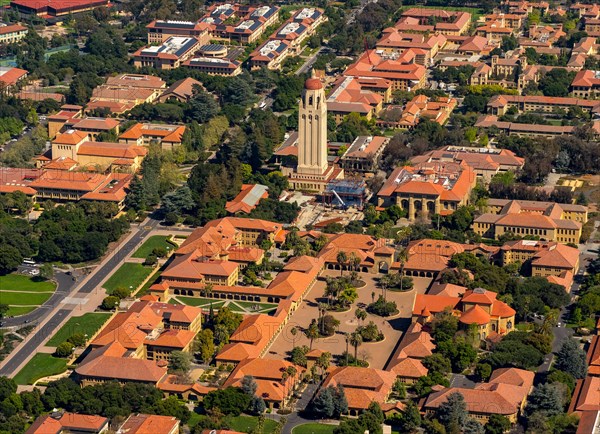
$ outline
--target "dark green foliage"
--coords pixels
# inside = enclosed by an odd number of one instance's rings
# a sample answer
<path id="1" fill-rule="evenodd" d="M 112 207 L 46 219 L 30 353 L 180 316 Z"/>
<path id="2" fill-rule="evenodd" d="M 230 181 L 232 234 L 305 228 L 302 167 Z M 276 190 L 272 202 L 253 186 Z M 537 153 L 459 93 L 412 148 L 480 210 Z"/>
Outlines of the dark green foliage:
<path id="1" fill-rule="evenodd" d="M 493 347 L 492 352 L 486 357 L 485 362 L 490 364 L 495 369 L 501 367 L 507 367 L 511 366 L 519 368 L 527 369 L 535 367 L 541 364 L 543 360 L 544 354 L 534 347 L 519 340 L 507 339 L 505 338 Z M 511 335 L 511 332 L 507 337 Z"/>
<path id="2" fill-rule="evenodd" d="M 396 302 L 392 301 L 386 301 L 382 296 L 378 296 L 380 297 L 375 302 L 368 305 L 366 310 L 370 313 L 380 316 L 385 317 L 394 315 L 398 313 Z"/>
<path id="3" fill-rule="evenodd" d="M 578 342 L 572 339 L 567 339 L 562 345 L 556 356 L 556 360 L 554 366 L 557 369 L 569 374 L 576 379 L 582 379 L 586 376 L 587 372 L 586 353 L 580 346 Z"/>
<path id="4" fill-rule="evenodd" d="M 252 399 L 249 395 L 243 392 L 240 388 L 232 387 L 229 387 L 209 392 L 204 398 L 203 403 L 205 409 L 209 410 L 218 408 L 223 414 L 237 416 L 239 415 L 248 408 Z"/>

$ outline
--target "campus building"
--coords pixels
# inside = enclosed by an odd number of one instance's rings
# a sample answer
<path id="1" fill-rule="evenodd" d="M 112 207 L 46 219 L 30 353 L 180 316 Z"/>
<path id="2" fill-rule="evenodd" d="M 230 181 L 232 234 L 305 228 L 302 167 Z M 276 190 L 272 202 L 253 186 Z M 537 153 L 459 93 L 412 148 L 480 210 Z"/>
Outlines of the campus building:
<path id="1" fill-rule="evenodd" d="M 21 14 L 26 15 L 36 15 L 41 17 L 60 18 L 72 14 L 76 14 L 102 7 L 107 7 L 110 5 L 109 0 L 49 0 L 42 2 L 35 0 L 11 0 L 10 5 L 11 9 L 15 10 Z"/>
<path id="2" fill-rule="evenodd" d="M 177 68 L 182 65 L 185 61 L 192 57 L 200 46 L 201 42 L 194 37 L 171 36 L 160 45 L 141 48 L 133 54 L 135 68 L 150 67 L 155 68 L 160 70 Z"/>
<path id="3" fill-rule="evenodd" d="M 351 143 L 347 150 L 340 159 L 340 165 L 346 172 L 376 172 L 378 169 L 378 163 L 383 152 L 390 140 L 389 138 L 380 136 L 359 136 Z"/>
<path id="4" fill-rule="evenodd" d="M 409 220 L 413 221 L 418 217 L 427 218 L 435 213 L 443 215 L 450 214 L 460 206 L 468 204 L 471 191 L 476 183 L 476 177 L 472 169 L 465 164 L 458 165 L 454 163 L 435 162 L 429 163 L 424 163 L 396 168 L 388 178 L 378 193 L 378 206 L 384 206 L 397 205 L 408 213 Z"/>
<path id="5" fill-rule="evenodd" d="M 503 368 L 495 370 L 487 383 L 478 383 L 473 389 L 456 387 L 445 388 L 444 390 L 431 393 L 422 407 L 426 414 L 434 414 L 452 393 L 458 392 L 462 394 L 467 407 L 467 411 L 470 417 L 483 424 L 487 422 L 492 415 L 500 415 L 508 418 L 512 423 L 516 423 L 519 416 L 525 408 L 528 395 L 532 391 L 535 373 L 517 368 Z"/>
<path id="6" fill-rule="evenodd" d="M 518 157 L 511 150 L 503 149 L 451 146 L 447 146 L 412 158 L 410 162 L 414 165 L 437 162 L 446 163 L 454 163 L 458 166 L 466 165 L 471 168 L 477 177 L 488 183 L 494 175 L 508 171 L 517 172 L 523 168 L 525 162 L 524 158 Z"/>
<path id="7" fill-rule="evenodd" d="M 209 42 L 208 30 L 204 26 L 197 22 L 187 21 L 163 20 L 156 20 L 145 26 L 148 30 L 148 44 L 161 44 L 171 37 L 181 37 L 188 38 L 192 37 L 198 40 L 199 44 L 203 45 Z"/>
<path id="8" fill-rule="evenodd" d="M 550 139 L 557 136 L 570 134 L 574 131 L 575 127 L 571 126 L 552 125 L 529 124 L 504 121 L 500 121 L 496 115 L 482 115 L 475 124 L 475 127 L 484 129 L 493 128 L 497 131 L 507 135 L 514 135 L 528 137 L 542 137 Z"/>
<path id="9" fill-rule="evenodd" d="M 578 107 L 592 114 L 600 114 L 600 101 L 569 97 L 549 97 L 534 95 L 520 96 L 522 95 L 495 95 L 488 101 L 488 112 L 493 115 L 500 116 L 506 114 L 508 110 L 514 107 L 519 112 L 553 113 L 561 109 L 566 111 L 572 108 Z"/>
<path id="10" fill-rule="evenodd" d="M 242 70 L 240 62 L 225 58 L 205 57 L 194 57 L 184 62 L 184 66 L 185 66 L 210 75 L 225 76 L 235 76 L 241 74 Z"/>
<path id="11" fill-rule="evenodd" d="M 438 315 L 449 310 L 456 316 L 463 328 L 475 327 L 480 340 L 483 341 L 505 335 L 513 330 L 515 325 L 515 310 L 496 298 L 497 294 L 482 288 L 471 290 L 465 289 L 461 296 L 452 296 L 436 294 L 417 294 L 414 302 L 412 314 L 413 322 L 419 322 L 426 325 Z"/>
<path id="12" fill-rule="evenodd" d="M 391 84 L 389 80 L 379 79 L 372 79 L 349 76 L 343 76 L 337 79 L 331 92 L 327 99 L 327 105 L 328 113 L 334 116 L 336 124 L 340 124 L 346 116 L 352 113 L 357 113 L 369 120 L 373 118 L 380 113 L 383 107 L 383 103 L 391 101 Z"/>
<path id="13" fill-rule="evenodd" d="M 26 80 L 28 73 L 27 71 L 19 68 L 3 66 L 0 66 L 0 94 L 3 94 L 15 92 L 19 89 L 21 83 Z"/>
<path id="14" fill-rule="evenodd" d="M 8 24 L 0 23 L 0 44 L 10 44 L 18 42 L 24 38 L 27 34 L 28 28 L 18 24 Z"/>
<path id="15" fill-rule="evenodd" d="M 473 223 L 473 231 L 483 237 L 496 239 L 507 232 L 519 236 L 535 236 L 544 241 L 555 241 L 561 243 L 579 243 L 582 227 L 587 221 L 587 207 L 579 205 L 562 204 L 546 202 L 499 199 L 489 199 L 484 214 L 476 217 Z"/>
<path id="16" fill-rule="evenodd" d="M 131 145 L 144 146 L 148 147 L 152 144 L 159 144 L 163 150 L 172 150 L 180 146 L 186 129 L 184 125 L 154 124 L 149 123 L 136 123 L 126 131 L 120 135 L 118 139 L 120 143 Z"/>
<path id="17" fill-rule="evenodd" d="M 404 11 L 400 20 L 396 23 L 395 27 L 399 29 L 417 32 L 427 32 L 438 33 L 444 35 L 462 35 L 468 32 L 471 20 L 471 14 L 466 12 L 454 11 L 449 11 L 441 9 L 434 9 L 414 7 Z"/>
<path id="18" fill-rule="evenodd" d="M 97 109 L 104 109 L 115 114 L 120 114 L 131 109 L 136 106 L 143 103 L 152 103 L 156 101 L 166 88 L 166 83 L 158 77 L 148 75 L 134 74 L 121 74 L 113 77 L 108 77 L 106 82 L 93 90 L 91 99 L 86 106 L 87 112 Z"/>
<path id="19" fill-rule="evenodd" d="M 287 40 L 271 39 L 265 42 L 250 54 L 250 65 L 253 70 L 265 67 L 272 70 L 280 69 L 283 62 L 290 53 L 289 48 L 290 44 Z"/>

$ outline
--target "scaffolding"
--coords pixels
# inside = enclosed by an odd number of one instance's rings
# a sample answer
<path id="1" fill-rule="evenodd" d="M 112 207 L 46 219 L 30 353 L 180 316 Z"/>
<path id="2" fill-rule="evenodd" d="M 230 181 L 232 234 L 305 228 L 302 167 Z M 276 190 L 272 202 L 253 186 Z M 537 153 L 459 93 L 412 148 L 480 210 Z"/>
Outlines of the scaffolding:
<path id="1" fill-rule="evenodd" d="M 328 183 L 324 191 L 321 196 L 323 202 L 332 206 L 337 206 L 345 208 L 354 207 L 361 210 L 366 199 L 366 183 L 361 179 L 346 179 L 344 180 L 334 180 Z"/>

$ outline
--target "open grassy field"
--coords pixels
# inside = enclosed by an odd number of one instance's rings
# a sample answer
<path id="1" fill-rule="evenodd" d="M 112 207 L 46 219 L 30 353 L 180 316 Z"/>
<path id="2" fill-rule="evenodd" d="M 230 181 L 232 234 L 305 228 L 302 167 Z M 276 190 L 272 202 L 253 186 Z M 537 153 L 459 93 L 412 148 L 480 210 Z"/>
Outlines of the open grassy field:
<path id="1" fill-rule="evenodd" d="M 5 304 L 10 306 L 6 316 L 17 316 L 29 313 L 48 300 L 52 295 L 56 286 L 53 282 L 47 281 L 35 280 L 28 276 L 16 274 L 8 274 L 10 275 L 0 276 L 0 304 Z"/>
<path id="2" fill-rule="evenodd" d="M 15 382 L 20 385 L 32 384 L 39 379 L 47 376 L 59 374 L 66 370 L 67 360 L 65 359 L 55 357 L 50 354 L 38 353 L 24 366 L 14 378 Z"/>
<path id="3" fill-rule="evenodd" d="M 292 434 L 331 434 L 336 426 L 332 425 L 328 425 L 316 423 L 307 423 L 295 427 L 292 431 Z"/>
<path id="4" fill-rule="evenodd" d="M 45 345 L 55 347 L 63 342 L 76 333 L 87 334 L 89 338 L 94 335 L 110 317 L 111 313 L 99 313 L 94 312 L 70 318 L 55 334 Z"/>
<path id="5" fill-rule="evenodd" d="M 145 258 L 152 253 L 155 248 L 162 248 L 168 250 L 172 250 L 176 247 L 172 243 L 168 241 L 168 237 L 164 236 L 156 235 L 149 238 L 133 253 L 132 257 L 137 258 Z"/>
<path id="6" fill-rule="evenodd" d="M 253 432 L 256 426 L 258 421 L 258 417 L 246 416 L 241 415 L 237 417 L 226 418 L 231 430 L 247 433 Z M 267 418 L 264 423 L 262 434 L 271 434 L 274 430 L 277 424 L 276 422 L 272 420 Z"/>
<path id="7" fill-rule="evenodd" d="M 117 287 L 123 287 L 132 291 L 136 289 L 152 271 L 153 269 L 138 263 L 124 263 L 103 285 L 110 295 Z"/>
<path id="8" fill-rule="evenodd" d="M 191 297 L 177 296 L 176 300 L 184 304 L 191 306 L 204 306 L 208 307 L 212 303 L 213 308 L 217 308 L 223 305 L 225 301 L 207 298 Z"/>
<path id="9" fill-rule="evenodd" d="M 5 291 L 34 292 L 53 292 L 55 288 L 55 283 L 48 281 L 37 281 L 26 275 L 14 274 L 9 274 L 4 276 L 0 276 L 0 292 Z"/>

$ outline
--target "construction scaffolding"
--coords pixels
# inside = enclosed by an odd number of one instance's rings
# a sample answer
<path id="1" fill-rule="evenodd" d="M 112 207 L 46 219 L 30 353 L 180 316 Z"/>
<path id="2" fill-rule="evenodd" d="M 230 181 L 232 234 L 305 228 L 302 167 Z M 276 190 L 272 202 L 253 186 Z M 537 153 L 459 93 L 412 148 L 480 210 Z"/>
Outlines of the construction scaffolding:
<path id="1" fill-rule="evenodd" d="M 361 179 L 345 179 L 343 180 L 336 180 L 329 182 L 321 196 L 322 202 L 333 206 L 338 206 L 343 208 L 354 207 L 361 210 L 366 199 L 366 183 Z"/>

